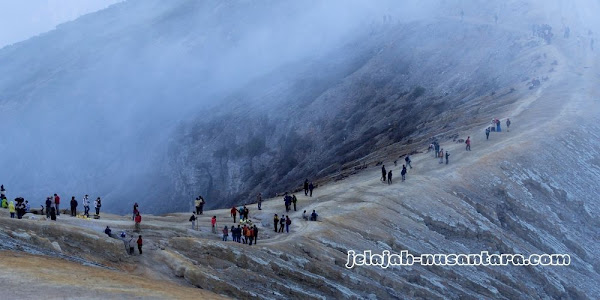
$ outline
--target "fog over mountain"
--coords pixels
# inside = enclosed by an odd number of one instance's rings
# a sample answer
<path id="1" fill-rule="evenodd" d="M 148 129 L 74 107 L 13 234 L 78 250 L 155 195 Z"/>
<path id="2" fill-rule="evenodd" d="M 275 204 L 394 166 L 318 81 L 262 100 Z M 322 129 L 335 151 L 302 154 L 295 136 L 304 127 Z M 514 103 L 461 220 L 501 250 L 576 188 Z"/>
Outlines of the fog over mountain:
<path id="1" fill-rule="evenodd" d="M 480 111 L 495 103 L 484 98 L 492 92 L 505 93 L 519 80 L 541 75 L 514 59 L 521 51 L 512 34 L 492 25 L 474 30 L 459 21 L 460 13 L 492 22 L 495 14 L 503 27 L 518 23 L 525 32 L 535 24 L 552 23 L 556 39 L 567 25 L 572 26 L 572 37 L 587 43 L 597 25 L 589 13 L 595 2 L 502 2 L 472 1 L 460 5 L 442 1 L 263 1 L 132 1 L 119 4 L 59 26 L 56 30 L 0 50 L 0 107 L 3 117 L 3 143 L 0 147 L 3 169 L 2 182 L 24 197 L 37 201 L 55 192 L 65 196 L 89 194 L 104 197 L 109 211 L 124 211 L 132 200 L 148 204 L 149 212 L 187 211 L 197 194 L 206 197 L 210 208 L 249 201 L 259 191 L 269 195 L 297 188 L 304 179 L 318 180 L 354 165 L 373 163 L 372 155 L 389 145 L 396 145 L 395 155 L 415 150 L 412 146 L 428 144 L 430 137 L 462 125 L 466 120 L 451 116 L 477 104 Z M 485 113 L 473 117 L 490 118 Z"/>

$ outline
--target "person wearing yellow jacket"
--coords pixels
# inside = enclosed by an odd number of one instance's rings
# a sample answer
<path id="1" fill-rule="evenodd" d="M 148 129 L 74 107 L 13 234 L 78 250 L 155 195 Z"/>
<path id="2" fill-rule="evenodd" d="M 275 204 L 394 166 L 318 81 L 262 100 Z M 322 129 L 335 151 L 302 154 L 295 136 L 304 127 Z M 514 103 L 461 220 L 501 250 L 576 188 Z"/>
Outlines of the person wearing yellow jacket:
<path id="1" fill-rule="evenodd" d="M 8 206 L 10 214 L 11 219 L 12 218 L 15 218 L 15 211 L 16 213 L 14 202 L 12 201 L 10 201 Z"/>

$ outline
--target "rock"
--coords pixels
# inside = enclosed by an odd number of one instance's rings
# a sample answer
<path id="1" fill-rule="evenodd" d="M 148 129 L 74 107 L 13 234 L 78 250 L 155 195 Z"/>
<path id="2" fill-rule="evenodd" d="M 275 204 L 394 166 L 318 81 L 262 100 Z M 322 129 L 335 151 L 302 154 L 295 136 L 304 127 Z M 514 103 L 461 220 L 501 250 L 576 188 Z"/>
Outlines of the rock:
<path id="1" fill-rule="evenodd" d="M 57 251 L 62 253 L 62 250 L 59 244 L 57 244 L 59 243 L 55 241 L 51 243 L 52 247 Z"/>

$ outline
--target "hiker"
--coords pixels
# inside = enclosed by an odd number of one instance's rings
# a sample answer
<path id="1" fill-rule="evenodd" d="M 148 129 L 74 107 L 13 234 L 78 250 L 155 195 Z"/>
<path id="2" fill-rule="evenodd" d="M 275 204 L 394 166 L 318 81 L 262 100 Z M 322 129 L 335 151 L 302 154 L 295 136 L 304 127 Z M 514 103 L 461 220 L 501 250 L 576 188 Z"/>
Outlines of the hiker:
<path id="1" fill-rule="evenodd" d="M 310 182 L 309 187 L 309 196 L 312 197 L 314 187 L 313 182 Z"/>
<path id="2" fill-rule="evenodd" d="M 76 201 L 74 196 L 72 196 L 72 198 L 70 202 L 71 214 L 72 217 L 75 217 L 76 215 L 76 209 L 78 205 L 78 202 Z"/>
<path id="3" fill-rule="evenodd" d="M 238 209 L 238 212 L 240 216 L 240 220 L 244 220 L 244 215 L 243 217 L 244 210 L 242 206 L 241 205 Z"/>
<path id="4" fill-rule="evenodd" d="M 428 147 L 427 152 L 427 153 L 431 152 L 434 148 L 434 146 L 432 142 Z"/>
<path id="5" fill-rule="evenodd" d="M 410 156 L 408 154 L 405 158 L 406 166 L 407 166 L 411 167 L 409 168 L 412 169 Z"/>
<path id="6" fill-rule="evenodd" d="M 397 160 L 394 160 L 394 166 L 397 166 Z"/>
<path id="7" fill-rule="evenodd" d="M 205 203 L 205 201 L 202 196 L 199 196 L 199 202 L 200 200 L 199 205 L 200 205 L 199 208 L 199 213 L 197 214 L 203 214 L 203 207 Z"/>
<path id="8" fill-rule="evenodd" d="M 250 226 L 247 227 L 248 241 L 248 243 L 251 247 L 253 240 L 254 232 L 252 227 Z"/>
<path id="9" fill-rule="evenodd" d="M 436 141 L 434 141 L 434 149 L 435 147 L 434 157 L 436 157 L 436 159 L 439 155 L 440 146 L 438 142 Z"/>
<path id="10" fill-rule="evenodd" d="M 199 197 L 197 197 L 194 202 L 195 206 L 195 210 L 196 210 L 195 212 L 197 215 L 200 214 L 200 202 L 201 202 Z"/>
<path id="11" fill-rule="evenodd" d="M 6 198 L 4 197 L 1 198 L 2 204 L 1 202 L 2 208 L 6 208 L 4 209 L 8 208 L 8 203 Z"/>
<path id="12" fill-rule="evenodd" d="M 87 194 L 83 197 L 82 201 L 84 208 L 84 215 L 87 217 L 89 217 L 89 203 L 88 196 Z"/>
<path id="13" fill-rule="evenodd" d="M 95 209 L 96 213 L 96 216 L 99 216 L 101 205 L 101 200 L 99 196 L 94 202 Z"/>
<path id="14" fill-rule="evenodd" d="M 140 255 L 142 254 L 142 250 L 143 242 L 142 237 L 140 234 L 137 240 L 137 242 L 138 250 Z"/>
<path id="15" fill-rule="evenodd" d="M 501 132 L 501 124 L 500 120 L 496 120 L 496 132 Z"/>
<path id="16" fill-rule="evenodd" d="M 112 231 L 109 226 L 107 226 L 104 232 L 106 234 L 107 234 L 108 237 L 112 237 Z"/>
<path id="17" fill-rule="evenodd" d="M 241 243 L 242 228 L 241 228 L 239 224 L 238 227 L 236 229 L 236 234 L 237 242 L 240 243 Z"/>
<path id="18" fill-rule="evenodd" d="M 294 211 L 296 211 L 296 207 L 297 199 L 294 193 L 292 196 L 292 201 L 294 209 Z"/>
<path id="19" fill-rule="evenodd" d="M 285 224 L 286 226 L 286 232 L 289 233 L 289 227 L 291 224 L 291 218 L 290 220 L 289 216 L 286 216 Z"/>
<path id="20" fill-rule="evenodd" d="M 489 138 L 490 133 L 490 129 L 488 126 L 485 131 L 486 136 L 486 140 L 490 139 Z"/>
<path id="21" fill-rule="evenodd" d="M 262 210 L 261 206 L 262 202 L 262 196 L 260 192 L 257 194 L 257 198 L 258 210 Z"/>
<path id="22" fill-rule="evenodd" d="M 404 182 L 406 177 L 405 178 L 407 171 L 407 169 L 405 165 L 403 165 L 401 173 L 402 178 L 402 182 Z"/>
<path id="23" fill-rule="evenodd" d="M 471 151 L 471 144 L 470 135 L 466 140 L 465 142 L 466 146 L 466 151 Z"/>
<path id="24" fill-rule="evenodd" d="M 249 210 L 244 204 L 244 213 L 243 211 L 244 219 L 247 220 L 248 220 Z"/>
<path id="25" fill-rule="evenodd" d="M 256 246 L 257 242 L 258 232 L 259 231 L 256 225 L 254 225 L 253 228 L 253 235 L 254 243 Z"/>
<path id="26" fill-rule="evenodd" d="M 235 232 L 233 224 L 232 226 L 231 226 L 229 231 L 232 237 L 232 241 L 235 241 Z"/>
<path id="27" fill-rule="evenodd" d="M 8 205 L 9 212 L 10 214 L 10 218 L 15 218 L 15 211 L 16 213 L 15 205 L 13 201 L 10 201 Z"/>
<path id="28" fill-rule="evenodd" d="M 230 211 L 230 216 L 233 217 L 233 223 L 237 223 L 236 222 L 237 208 L 236 210 L 235 206 L 233 206 Z"/>
<path id="29" fill-rule="evenodd" d="M 15 200 L 17 203 L 15 207 L 16 213 L 17 213 L 17 217 L 18 219 L 22 219 L 22 217 L 25 213 L 25 208 L 24 199 L 20 197 L 15 199 Z"/>
<path id="30" fill-rule="evenodd" d="M 283 233 L 284 227 L 286 222 L 286 218 L 282 215 L 281 219 L 280 217 L 280 223 L 279 221 L 280 225 L 279 230 L 278 232 Z"/>
<path id="31" fill-rule="evenodd" d="M 274 214 L 274 220 L 273 218 L 274 224 L 273 222 L 274 226 L 274 231 L 277 232 L 278 230 L 278 225 L 279 219 L 277 214 Z"/>
<path id="32" fill-rule="evenodd" d="M 305 209 L 302 215 L 302 218 L 306 221 L 308 221 L 308 217 L 306 213 L 306 211 Z"/>
<path id="33" fill-rule="evenodd" d="M 311 221 L 317 221 L 317 219 L 318 215 L 314 209 L 311 215 L 310 220 Z"/>
<path id="34" fill-rule="evenodd" d="M 449 161 L 449 157 L 450 155 L 448 151 L 446 151 L 445 154 L 446 163 L 447 165 Z"/>
<path id="35" fill-rule="evenodd" d="M 247 244 L 248 242 L 248 229 L 246 225 L 245 224 L 242 228 L 242 237 L 243 235 L 242 242 L 243 244 Z"/>
<path id="36" fill-rule="evenodd" d="M 227 241 L 228 237 L 228 227 L 226 226 L 225 225 L 223 231 L 222 229 L 223 235 L 223 241 Z"/>
<path id="37" fill-rule="evenodd" d="M 283 201 L 284 199 L 284 204 L 286 212 L 289 212 L 290 208 L 290 204 L 291 200 L 288 195 L 286 191 L 286 193 L 284 195 Z"/>
<path id="38" fill-rule="evenodd" d="M 392 184 L 392 170 L 390 170 L 387 175 L 387 180 L 388 184 Z"/>
<path id="39" fill-rule="evenodd" d="M 139 213 L 138 209 L 138 205 L 137 202 L 135 203 L 134 204 L 132 212 L 132 220 L 135 220 L 135 216 Z"/>
<path id="40" fill-rule="evenodd" d="M 386 182 L 386 177 L 387 173 L 385 167 L 385 165 L 382 165 L 382 174 L 381 181 Z"/>
<path id="41" fill-rule="evenodd" d="M 508 118 L 507 117 L 506 124 L 507 132 L 509 132 L 509 127 L 511 123 L 510 119 Z"/>
<path id="42" fill-rule="evenodd" d="M 140 227 L 142 218 L 139 212 L 136 215 L 135 219 L 134 217 L 135 227 L 135 231 L 138 232 L 140 231 Z"/>
<path id="43" fill-rule="evenodd" d="M 54 201 L 56 212 L 57 217 L 59 214 L 60 216 L 59 204 L 60 206 L 60 198 L 55 192 L 54 197 Z"/>
<path id="44" fill-rule="evenodd" d="M 125 237 L 124 240 L 123 240 L 126 245 L 126 251 L 127 251 L 129 255 L 134 255 L 134 249 L 135 249 L 133 244 L 132 243 L 132 242 L 134 238 L 132 234 L 129 239 L 127 241 Z"/>
<path id="45" fill-rule="evenodd" d="M 444 152 L 443 147 L 439 152 L 438 154 L 439 158 L 440 159 L 439 164 L 443 164 Z"/>
<path id="46" fill-rule="evenodd" d="M 304 186 L 305 197 L 306 196 L 308 196 L 309 188 L 309 184 L 308 179 L 305 179 Z"/>
<path id="47" fill-rule="evenodd" d="M 50 218 L 52 221 L 56 221 L 56 207 L 55 209 L 54 202 L 53 204 L 51 200 L 50 214 Z"/>
<path id="48" fill-rule="evenodd" d="M 195 212 L 192 212 L 192 216 L 189 219 L 189 221 L 193 224 L 191 225 L 193 230 L 196 228 L 196 222 L 197 218 Z"/>
<path id="49" fill-rule="evenodd" d="M 212 233 L 215 233 L 216 235 L 216 223 L 217 221 L 216 216 L 213 216 L 211 220 L 212 229 Z"/>
<path id="50" fill-rule="evenodd" d="M 30 212 L 30 208 L 31 208 L 29 203 L 26 199 L 25 201 L 25 213 L 26 213 Z"/>

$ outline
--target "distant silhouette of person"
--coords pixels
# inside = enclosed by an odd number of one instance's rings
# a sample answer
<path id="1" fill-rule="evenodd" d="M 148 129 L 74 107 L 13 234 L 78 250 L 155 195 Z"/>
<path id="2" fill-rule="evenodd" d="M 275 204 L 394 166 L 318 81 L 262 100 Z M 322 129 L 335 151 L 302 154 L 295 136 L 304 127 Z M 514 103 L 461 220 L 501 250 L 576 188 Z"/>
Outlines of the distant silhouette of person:
<path id="1" fill-rule="evenodd" d="M 390 170 L 387 175 L 387 180 L 388 184 L 392 184 L 392 170 Z"/>
<path id="2" fill-rule="evenodd" d="M 382 165 L 382 170 L 381 168 L 382 176 L 381 180 L 384 182 L 386 182 L 386 178 L 387 172 L 385 168 L 385 165 Z"/>

